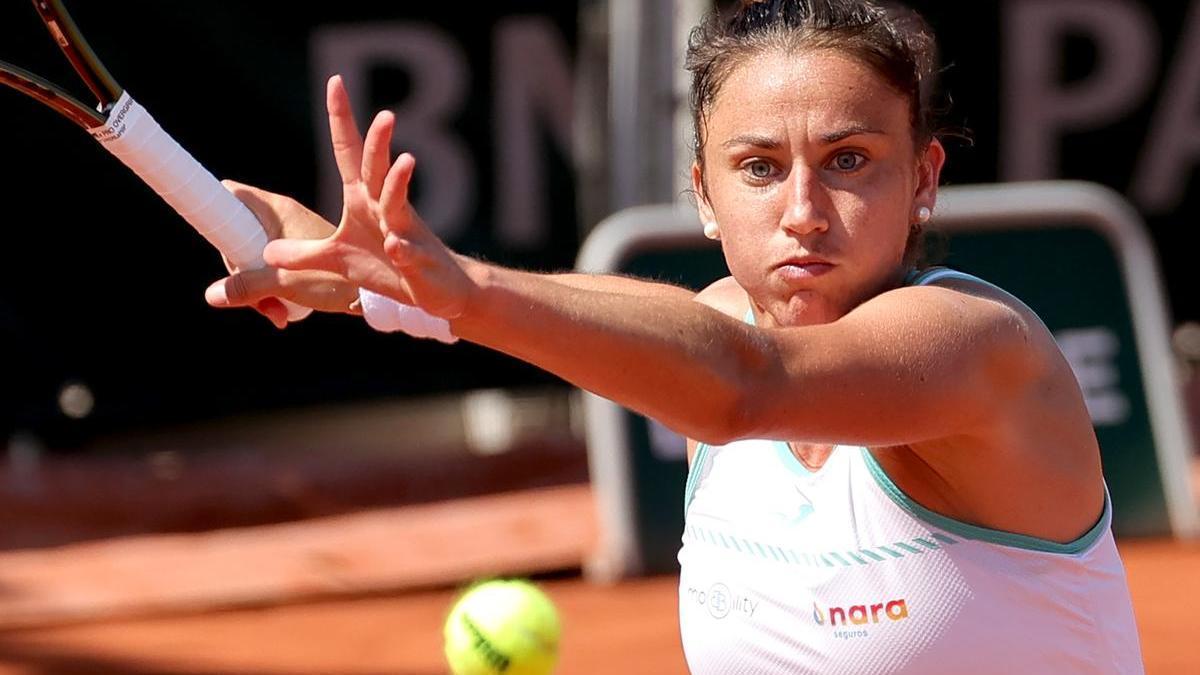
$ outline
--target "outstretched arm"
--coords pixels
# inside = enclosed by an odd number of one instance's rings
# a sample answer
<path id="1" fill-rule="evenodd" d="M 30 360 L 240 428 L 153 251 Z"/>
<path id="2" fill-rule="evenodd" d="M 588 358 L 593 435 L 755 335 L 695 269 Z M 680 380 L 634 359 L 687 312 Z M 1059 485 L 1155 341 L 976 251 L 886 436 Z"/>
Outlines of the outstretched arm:
<path id="1" fill-rule="evenodd" d="M 472 272 L 480 289 L 460 317 L 451 321 L 455 334 L 550 370 L 577 385 L 649 415 L 692 438 L 712 442 L 754 437 L 885 445 L 906 444 L 980 430 L 1039 374 L 1041 359 L 1031 344 L 1031 328 L 1019 313 L 1005 304 L 948 288 L 926 287 L 897 289 L 872 299 L 834 323 L 808 327 L 758 329 L 683 297 L 642 297 L 564 288 L 533 274 L 486 266 Z"/>
<path id="2" fill-rule="evenodd" d="M 274 241 L 265 252 L 267 263 L 283 269 L 333 271 L 362 286 L 450 321 L 456 335 L 519 358 L 654 418 L 692 438 L 717 443 L 748 436 L 890 445 L 970 433 L 989 423 L 1009 400 L 1037 377 L 1041 351 L 1032 345 L 1033 328 L 1013 306 L 949 288 L 903 288 L 880 295 L 833 323 L 812 327 L 757 329 L 692 300 L 692 293 L 637 280 L 604 278 L 597 285 L 572 277 L 570 281 L 488 265 L 451 252 L 424 224 L 407 199 L 415 160 L 404 154 L 388 170 L 377 205 L 344 222 L 330 238 L 318 241 Z M 330 116 L 339 168 L 348 191 L 363 183 L 362 165 L 382 166 L 377 157 L 364 157 L 343 90 L 331 85 Z"/>

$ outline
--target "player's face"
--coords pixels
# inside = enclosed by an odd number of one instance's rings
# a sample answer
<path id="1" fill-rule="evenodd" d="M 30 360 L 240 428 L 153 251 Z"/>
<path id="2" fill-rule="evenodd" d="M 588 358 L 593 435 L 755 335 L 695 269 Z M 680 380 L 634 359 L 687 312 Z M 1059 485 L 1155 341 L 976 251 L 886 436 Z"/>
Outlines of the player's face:
<path id="1" fill-rule="evenodd" d="M 932 207 L 944 152 L 936 142 L 918 151 L 913 135 L 909 102 L 866 65 L 837 51 L 822 50 L 797 53 L 767 52 L 744 59 L 729 76 L 708 114 L 705 134 L 703 183 L 698 166 L 693 171 L 703 220 L 718 223 L 726 261 L 735 279 L 749 294 L 761 325 L 802 325 L 834 321 L 861 302 L 900 282 L 907 239 L 919 207 Z"/>

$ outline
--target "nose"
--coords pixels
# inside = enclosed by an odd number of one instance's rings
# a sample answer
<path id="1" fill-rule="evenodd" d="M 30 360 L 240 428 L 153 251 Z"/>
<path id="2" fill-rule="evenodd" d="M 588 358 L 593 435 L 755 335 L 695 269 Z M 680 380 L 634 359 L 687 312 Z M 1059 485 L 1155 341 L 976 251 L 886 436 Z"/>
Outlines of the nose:
<path id="1" fill-rule="evenodd" d="M 798 165 L 790 173 L 787 179 L 783 212 L 780 219 L 780 227 L 789 233 L 800 236 L 827 231 L 828 221 L 825 215 L 824 202 L 824 189 L 815 173 L 806 167 Z"/>

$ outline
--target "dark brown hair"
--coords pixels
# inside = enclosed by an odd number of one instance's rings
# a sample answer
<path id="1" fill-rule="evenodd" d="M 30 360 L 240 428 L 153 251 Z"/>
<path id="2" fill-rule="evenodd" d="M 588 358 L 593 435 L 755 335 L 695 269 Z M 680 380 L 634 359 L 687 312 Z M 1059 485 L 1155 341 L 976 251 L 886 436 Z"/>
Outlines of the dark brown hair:
<path id="1" fill-rule="evenodd" d="M 886 6 L 869 0 L 740 0 L 731 11 L 715 10 L 691 32 L 685 66 L 692 74 L 690 101 L 694 127 L 694 149 L 701 166 L 704 143 L 704 123 L 727 78 L 738 65 L 754 55 L 773 50 L 794 51 L 817 49 L 833 49 L 858 59 L 878 73 L 895 90 L 909 99 L 914 140 L 921 147 L 933 137 L 932 91 L 937 61 L 936 44 L 931 29 L 921 16 L 912 10 L 893 5 Z"/>

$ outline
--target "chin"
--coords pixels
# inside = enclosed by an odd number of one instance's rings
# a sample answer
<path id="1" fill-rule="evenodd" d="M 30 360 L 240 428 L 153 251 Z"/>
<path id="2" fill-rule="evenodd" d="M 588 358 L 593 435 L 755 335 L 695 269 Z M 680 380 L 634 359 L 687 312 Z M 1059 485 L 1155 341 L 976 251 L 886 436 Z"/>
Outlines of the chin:
<path id="1" fill-rule="evenodd" d="M 818 325 L 833 322 L 845 314 L 827 298 L 812 291 L 803 291 L 791 295 L 773 315 L 782 326 L 795 326 Z"/>

